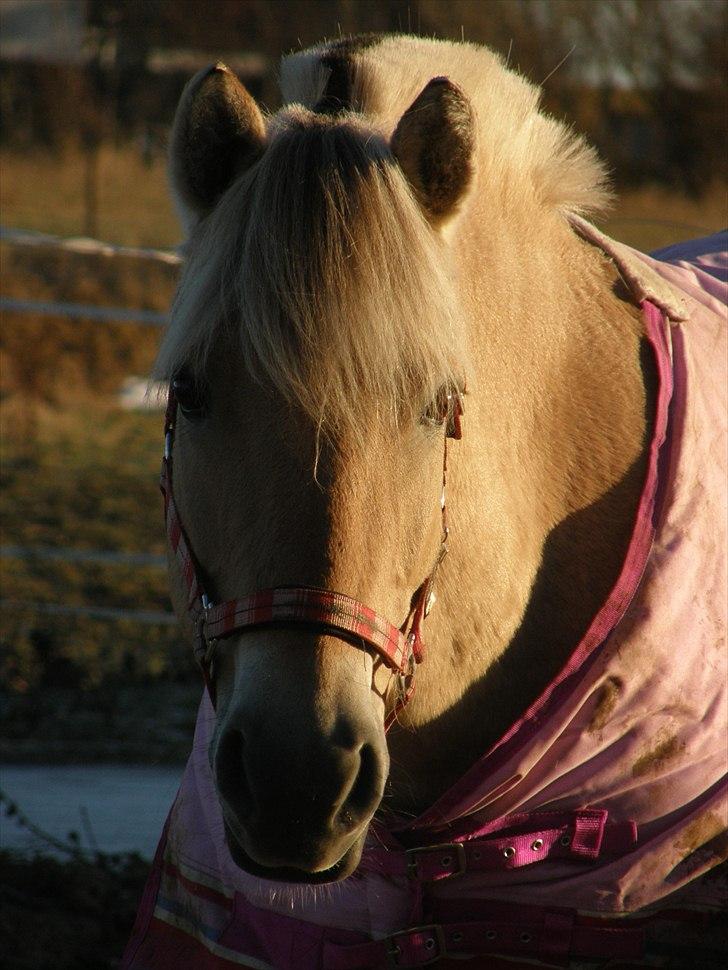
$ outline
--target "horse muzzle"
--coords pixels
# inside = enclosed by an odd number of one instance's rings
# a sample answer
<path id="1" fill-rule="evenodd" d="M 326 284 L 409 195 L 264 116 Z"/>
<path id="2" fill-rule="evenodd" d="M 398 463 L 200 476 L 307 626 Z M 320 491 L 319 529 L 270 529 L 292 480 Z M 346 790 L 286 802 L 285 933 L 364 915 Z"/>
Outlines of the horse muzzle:
<path id="1" fill-rule="evenodd" d="M 213 755 L 213 767 L 231 854 L 237 865 L 261 877 L 287 881 L 326 882 L 344 878 L 357 866 L 368 825 L 382 798 L 389 765 L 383 726 L 370 711 L 339 713 L 332 731 L 321 731 L 314 717 L 306 717 L 252 701 L 250 697 L 226 713 Z"/>

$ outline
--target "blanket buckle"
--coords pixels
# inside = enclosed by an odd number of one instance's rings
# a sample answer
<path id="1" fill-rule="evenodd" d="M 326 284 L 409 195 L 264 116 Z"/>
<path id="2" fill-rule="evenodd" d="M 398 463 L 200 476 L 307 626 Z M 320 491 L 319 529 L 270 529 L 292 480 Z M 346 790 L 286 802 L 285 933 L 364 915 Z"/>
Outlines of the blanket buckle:
<path id="1" fill-rule="evenodd" d="M 467 859 L 464 844 L 458 842 L 417 847 L 406 850 L 407 872 L 410 877 L 428 882 L 437 881 L 462 875 L 467 871 Z M 420 857 L 438 855 L 439 871 L 429 875 L 422 871 L 420 867 Z"/>
<path id="2" fill-rule="evenodd" d="M 387 946 L 386 950 L 389 966 L 397 968 L 413 968 L 430 965 L 447 955 L 446 943 L 443 928 L 437 924 L 428 924 L 410 928 L 395 933 L 386 939 Z M 409 938 L 408 951 L 415 947 L 415 952 L 410 956 L 403 956 L 403 947 L 396 942 L 399 939 Z M 423 937 L 420 942 L 412 937 Z"/>

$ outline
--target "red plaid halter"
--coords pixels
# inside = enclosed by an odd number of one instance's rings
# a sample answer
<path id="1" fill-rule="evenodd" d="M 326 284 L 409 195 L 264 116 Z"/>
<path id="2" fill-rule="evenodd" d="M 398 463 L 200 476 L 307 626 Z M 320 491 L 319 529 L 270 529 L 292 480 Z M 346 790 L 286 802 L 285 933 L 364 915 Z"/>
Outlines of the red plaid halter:
<path id="1" fill-rule="evenodd" d="M 213 671 L 213 662 L 218 641 L 249 629 L 267 626 L 307 626 L 332 634 L 347 642 L 370 647 L 397 676 L 398 694 L 396 704 L 385 720 L 386 730 L 413 693 L 414 673 L 424 654 L 421 626 L 434 601 L 433 586 L 438 567 L 447 552 L 448 529 L 446 516 L 445 495 L 447 464 L 447 429 L 443 460 L 443 483 L 441 503 L 442 535 L 440 550 L 430 573 L 415 593 L 412 609 L 401 629 L 397 628 L 370 608 L 347 595 L 313 587 L 286 586 L 262 590 L 214 605 L 203 590 L 195 560 L 174 500 L 172 484 L 172 455 L 177 405 L 173 382 L 170 382 L 165 420 L 165 443 L 160 485 L 164 500 L 166 529 L 169 542 L 187 590 L 187 609 L 195 631 L 193 649 L 213 705 L 216 699 Z M 449 399 L 453 409 L 454 437 L 461 437 L 462 404 L 458 394 Z"/>

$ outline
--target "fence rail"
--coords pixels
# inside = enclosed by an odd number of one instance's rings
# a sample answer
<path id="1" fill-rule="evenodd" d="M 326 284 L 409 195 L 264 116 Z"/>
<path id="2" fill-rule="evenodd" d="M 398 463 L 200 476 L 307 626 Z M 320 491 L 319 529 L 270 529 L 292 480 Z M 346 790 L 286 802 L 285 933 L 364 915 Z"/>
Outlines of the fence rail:
<path id="1" fill-rule="evenodd" d="M 0 548 L 0 559 L 10 559 L 54 561 L 76 563 L 90 563 L 155 567 L 160 568 L 166 566 L 167 561 L 164 556 L 150 553 L 129 552 L 110 550 L 81 549 L 64 547 L 39 546 L 29 547 L 3 544 Z"/>
<path id="2" fill-rule="evenodd" d="M 60 249 L 80 254 L 87 254 L 114 257 L 118 256 L 145 259 L 178 266 L 184 260 L 178 251 L 122 246 L 87 237 L 61 237 L 49 234 L 0 226 L 0 243 L 8 243 L 12 245 Z"/>
<path id="3" fill-rule="evenodd" d="M 149 625 L 176 626 L 178 622 L 177 617 L 170 611 L 134 610 L 113 607 L 72 605 L 2 599 L 0 603 L 0 610 L 27 611 L 42 614 L 66 616 L 78 615 L 97 619 L 130 621 Z"/>
<path id="4" fill-rule="evenodd" d="M 151 326 L 164 327 L 168 321 L 167 315 L 148 310 L 100 306 L 88 304 L 30 300 L 5 297 L 0 297 L 0 310 L 44 316 L 61 316 L 73 319 L 87 319 L 103 323 L 131 322 Z"/>
<path id="5" fill-rule="evenodd" d="M 12 313 L 87 319 L 106 324 L 128 322 L 159 327 L 167 325 L 167 315 L 149 310 L 86 304 L 0 297 L 0 309 Z M 46 546 L 28 547 L 8 544 L 0 546 L 0 559 L 11 560 L 88 563 L 163 568 L 167 562 L 164 556 L 150 553 Z M 22 246 L 55 248 L 78 253 L 114 257 L 143 258 L 178 266 L 183 261 L 176 252 L 117 246 L 87 238 L 66 239 L 45 234 L 0 227 L 0 242 Z M 1 599 L 0 610 L 28 611 L 38 614 L 62 616 L 82 616 L 111 621 L 126 621 L 159 626 L 175 626 L 179 621 L 171 611 L 137 610 L 107 606 L 62 604 L 10 599 Z"/>

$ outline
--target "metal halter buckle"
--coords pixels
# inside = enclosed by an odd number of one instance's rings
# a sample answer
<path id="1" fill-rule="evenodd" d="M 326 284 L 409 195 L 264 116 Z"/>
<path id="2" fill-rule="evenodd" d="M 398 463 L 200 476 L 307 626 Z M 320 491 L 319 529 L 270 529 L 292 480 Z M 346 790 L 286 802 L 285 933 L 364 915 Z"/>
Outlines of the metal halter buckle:
<path id="1" fill-rule="evenodd" d="M 217 642 L 217 638 L 208 636 L 206 632 L 206 627 L 209 611 L 213 604 L 204 592 L 201 596 L 202 609 L 197 616 L 197 637 L 200 645 L 199 649 L 198 660 L 202 667 L 210 667 L 213 660 Z"/>
<path id="2" fill-rule="evenodd" d="M 409 876 L 429 882 L 452 878 L 462 875 L 467 871 L 467 861 L 464 843 L 444 843 L 429 846 L 416 847 L 406 850 L 407 870 Z M 441 864 L 446 867 L 452 862 L 454 866 L 453 871 L 429 878 L 420 874 L 418 862 L 418 856 L 437 853 L 441 854 L 441 860 L 449 859 Z"/>
<path id="3" fill-rule="evenodd" d="M 429 965 L 447 956 L 446 942 L 442 926 L 434 923 L 410 928 L 393 934 L 387 938 L 387 957 L 390 966 L 398 968 L 417 967 Z M 408 937 L 416 933 L 429 934 L 424 943 L 425 948 L 432 951 L 430 956 L 423 959 L 418 959 L 416 963 L 404 963 L 399 960 L 402 950 L 396 942 L 397 938 Z"/>
<path id="4" fill-rule="evenodd" d="M 397 690 L 401 701 L 406 701 L 415 671 L 416 667 L 416 661 L 413 650 L 414 634 L 410 632 L 407 637 L 407 642 L 409 649 L 409 653 L 407 659 L 407 666 L 406 670 L 396 672 L 396 676 Z"/>

